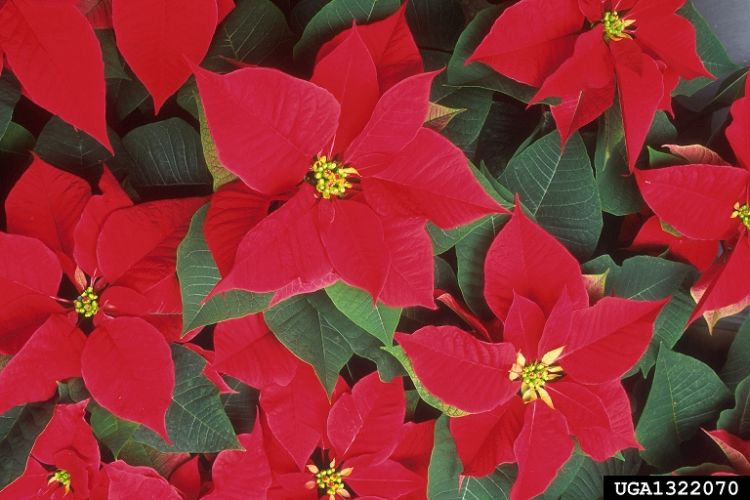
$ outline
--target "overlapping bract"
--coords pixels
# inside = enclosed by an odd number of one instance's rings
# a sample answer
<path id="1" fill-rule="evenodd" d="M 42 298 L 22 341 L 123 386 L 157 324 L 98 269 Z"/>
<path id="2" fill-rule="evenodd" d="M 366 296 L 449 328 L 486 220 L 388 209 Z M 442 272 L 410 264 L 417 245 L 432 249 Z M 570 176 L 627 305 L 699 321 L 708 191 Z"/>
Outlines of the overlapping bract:
<path id="1" fill-rule="evenodd" d="M 539 88 L 531 103 L 551 98 L 560 100 L 550 106 L 563 142 L 577 130 L 595 119 L 612 106 L 617 92 L 623 117 L 629 168 L 633 169 L 657 110 L 671 111 L 671 94 L 681 78 L 711 77 L 696 52 L 695 30 L 689 21 L 676 14 L 685 0 L 521 0 L 504 11 L 469 60 L 487 64 L 500 73 L 520 82 Z"/>
<path id="2" fill-rule="evenodd" d="M 164 418 L 174 387 L 174 372 L 168 343 L 179 338 L 181 303 L 175 269 L 176 247 L 185 234 L 193 212 L 206 200 L 199 198 L 160 201 L 134 205 L 106 168 L 98 186 L 102 194 L 93 195 L 86 181 L 55 168 L 37 159 L 15 186 L 6 201 L 8 233 L 0 233 L 0 250 L 3 264 L 0 270 L 0 291 L 5 299 L 0 314 L 5 327 L 0 342 L 2 352 L 14 355 L 0 374 L 0 412 L 27 402 L 48 400 L 57 390 L 57 381 L 82 376 L 94 400 L 120 417 L 142 423 L 167 438 Z"/>
<path id="3" fill-rule="evenodd" d="M 701 279 L 692 287 L 691 293 L 697 303 L 691 321 L 703 315 L 711 328 L 720 318 L 742 311 L 750 302 L 750 276 L 748 272 L 750 249 L 746 219 L 741 212 L 748 203 L 750 156 L 747 146 L 750 135 L 750 84 L 747 84 L 745 97 L 735 102 L 731 108 L 732 124 L 726 129 L 726 135 L 737 157 L 738 167 L 728 165 L 717 155 L 708 154 L 704 148 L 683 149 L 675 151 L 693 160 L 713 162 L 636 171 L 636 177 L 645 201 L 659 218 L 677 231 L 684 239 L 717 247 L 720 242 L 723 250 L 719 256 L 714 253 L 715 262 L 703 272 Z"/>
<path id="4" fill-rule="evenodd" d="M 473 176 L 461 151 L 439 134 L 422 126 L 427 115 L 430 87 L 435 73 L 418 73 L 418 55 L 410 55 L 414 46 L 409 37 L 383 37 L 398 31 L 403 22 L 403 10 L 361 32 L 356 26 L 324 48 L 309 83 L 272 69 L 246 68 L 221 76 L 197 69 L 197 83 L 220 161 L 240 179 L 216 193 L 206 219 L 206 236 L 224 276 L 215 292 L 237 289 L 276 293 L 276 300 L 298 293 L 317 290 L 339 279 L 369 292 L 373 298 L 394 306 L 432 305 L 433 268 L 429 261 L 430 243 L 423 225 L 429 220 L 444 228 L 453 228 L 490 213 L 504 210 L 485 193 Z M 322 173 L 310 170 L 314 168 L 336 169 L 332 195 Z"/>
<path id="5" fill-rule="evenodd" d="M 273 499 L 294 498 L 301 499 L 359 497 L 412 499 L 425 498 L 427 466 L 432 445 L 433 423 L 429 422 L 419 424 L 405 423 L 405 398 L 401 379 L 383 384 L 374 372 L 362 379 L 350 390 L 341 379 L 331 402 L 310 368 L 301 364 L 294 378 L 286 386 L 270 385 L 261 391 L 260 412 L 253 433 L 239 436 L 247 451 L 225 451 L 220 454 L 213 466 L 214 488 L 208 499 L 241 499 L 251 491 L 254 496 Z M 316 474 L 329 468 L 339 475 L 342 483 L 333 495 L 315 481 Z"/>
<path id="6" fill-rule="evenodd" d="M 654 321 L 664 302 L 635 301 L 606 296 L 591 306 L 578 264 L 562 245 L 528 219 L 517 206 L 514 216 L 492 243 L 485 261 L 485 296 L 492 311 L 503 322 L 502 342 L 492 344 L 456 327 L 425 327 L 410 335 L 399 333 L 395 337 L 410 359 L 415 373 L 425 388 L 445 403 L 472 414 L 451 420 L 451 430 L 466 474 L 483 476 L 492 472 L 500 464 L 517 461 L 520 472 L 511 492 L 511 498 L 530 498 L 544 491 L 573 451 L 573 435 L 585 453 L 600 461 L 627 447 L 636 447 L 629 401 L 619 379 L 637 362 L 650 342 Z"/>

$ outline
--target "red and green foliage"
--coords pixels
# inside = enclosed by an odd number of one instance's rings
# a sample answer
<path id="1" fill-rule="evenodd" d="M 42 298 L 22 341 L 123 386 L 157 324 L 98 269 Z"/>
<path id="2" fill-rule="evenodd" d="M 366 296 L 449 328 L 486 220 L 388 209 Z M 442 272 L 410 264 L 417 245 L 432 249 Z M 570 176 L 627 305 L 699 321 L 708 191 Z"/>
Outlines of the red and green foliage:
<path id="1" fill-rule="evenodd" d="M 750 82 L 699 11 L 701 0 L 318 0 L 0 0 L 0 374 L 0 500 L 157 498 L 180 500 L 285 499 L 580 498 L 600 495 L 605 474 L 750 474 L 750 321 L 740 324 L 750 301 Z"/>

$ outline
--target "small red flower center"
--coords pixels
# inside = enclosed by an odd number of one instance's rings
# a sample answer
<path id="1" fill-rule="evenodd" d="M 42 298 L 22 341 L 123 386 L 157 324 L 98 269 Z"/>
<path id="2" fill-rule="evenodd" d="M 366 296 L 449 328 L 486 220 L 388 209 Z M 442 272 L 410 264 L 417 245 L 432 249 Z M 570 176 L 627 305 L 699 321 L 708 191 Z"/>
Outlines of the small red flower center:
<path id="1" fill-rule="evenodd" d="M 59 469 L 51 475 L 48 481 L 48 484 L 58 483 L 58 485 L 63 487 L 66 495 L 70 492 L 71 488 L 71 477 L 69 472 L 65 470 Z"/>
<path id="2" fill-rule="evenodd" d="M 545 354 L 542 359 L 528 363 L 520 351 L 517 355 L 516 362 L 512 365 L 509 375 L 510 380 L 520 379 L 522 383 L 520 393 L 525 404 L 540 399 L 547 404 L 550 408 L 554 408 L 551 398 L 545 387 L 547 383 L 560 377 L 564 374 L 562 367 L 552 364 L 559 358 L 563 350 L 563 346 Z"/>
<path id="3" fill-rule="evenodd" d="M 636 22 L 635 19 L 628 19 L 620 18 L 618 12 L 614 11 L 606 11 L 603 17 L 602 22 L 604 29 L 604 34 L 605 40 L 619 41 L 626 38 L 632 38 L 631 33 L 633 32 L 629 28 Z"/>
<path id="4" fill-rule="evenodd" d="M 75 311 L 80 315 L 86 318 L 90 318 L 99 312 L 99 303 L 98 301 L 99 297 L 92 286 L 87 286 L 73 302 Z"/>
<path id="5" fill-rule="evenodd" d="M 734 204 L 734 210 L 731 215 L 731 218 L 737 218 L 750 230 L 750 206 L 747 204 L 740 204 L 739 202 Z"/>
<path id="6" fill-rule="evenodd" d="M 311 464 L 307 466 L 308 471 L 314 475 L 314 480 L 308 481 L 305 485 L 307 489 L 320 489 L 327 496 L 329 500 L 335 500 L 337 495 L 343 498 L 351 498 L 351 495 L 346 488 L 343 478 L 348 477 L 354 469 L 350 467 L 338 471 L 336 467 L 336 462 L 334 458 L 329 464 L 327 469 L 320 469 L 315 465 Z"/>
<path id="7" fill-rule="evenodd" d="M 344 165 L 336 160 L 330 159 L 323 155 L 316 158 L 307 177 L 308 182 L 313 185 L 320 196 L 325 199 L 330 199 L 333 197 L 343 197 L 349 188 L 353 188 L 352 178 L 359 175 L 356 169 L 351 166 Z"/>

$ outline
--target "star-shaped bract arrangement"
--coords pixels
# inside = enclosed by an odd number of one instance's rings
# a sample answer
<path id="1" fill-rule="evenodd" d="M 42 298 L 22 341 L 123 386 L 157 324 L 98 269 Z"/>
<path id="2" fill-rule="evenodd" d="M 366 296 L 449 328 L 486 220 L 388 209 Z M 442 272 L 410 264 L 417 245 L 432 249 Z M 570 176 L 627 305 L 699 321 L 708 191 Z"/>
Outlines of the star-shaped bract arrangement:
<path id="1" fill-rule="evenodd" d="M 453 228 L 491 213 L 504 210 L 481 189 L 461 151 L 436 132 L 422 126 L 428 112 L 430 87 L 436 73 L 415 73 L 421 65 L 401 10 L 388 19 L 360 28 L 355 26 L 323 48 L 310 83 L 272 69 L 246 68 L 221 76 L 197 68 L 196 77 L 209 128 L 222 164 L 240 179 L 216 192 L 205 225 L 206 237 L 223 277 L 214 293 L 237 289 L 259 292 L 276 292 L 276 301 L 293 294 L 318 290 L 340 279 L 371 294 L 372 298 L 394 306 L 420 305 L 432 307 L 433 274 L 431 242 L 424 226 L 428 220 L 443 228 Z"/>
<path id="2" fill-rule="evenodd" d="M 638 446 L 634 434 L 629 402 L 619 379 L 641 358 L 652 336 L 653 322 L 665 302 L 636 301 L 608 296 L 591 305 L 578 262 L 559 242 L 528 219 L 517 206 L 512 218 L 493 242 L 486 257 L 484 295 L 491 310 L 502 323 L 502 342 L 488 342 L 454 326 L 427 326 L 412 334 L 397 333 L 395 337 L 410 359 L 415 373 L 426 389 L 446 403 L 471 414 L 452 419 L 450 428 L 466 475 L 488 475 L 501 463 L 518 462 L 519 474 L 511 492 L 511 499 L 528 499 L 544 491 L 573 451 L 572 435 L 584 451 L 598 461 L 608 458 L 621 449 Z M 491 338 L 500 338 L 491 325 L 485 328 Z M 472 324 L 482 323 L 474 317 Z"/>
<path id="3" fill-rule="evenodd" d="M 251 492 L 258 497 L 277 499 L 291 498 L 328 499 L 358 497 L 416 499 L 425 497 L 427 468 L 432 444 L 433 423 L 404 423 L 405 397 L 401 379 L 397 378 L 388 383 L 381 382 L 376 374 L 369 375 L 357 382 L 351 390 L 340 380 L 331 402 L 310 367 L 301 363 L 294 379 L 285 386 L 268 386 L 261 391 L 260 411 L 253 433 L 239 436 L 246 451 L 225 451 L 220 454 L 213 466 L 214 488 L 208 499 L 242 498 L 239 493 Z"/>
<path id="4" fill-rule="evenodd" d="M 504 11 L 469 60 L 483 62 L 501 74 L 539 89 L 531 102 L 536 103 L 549 98 L 560 99 L 551 108 L 563 143 L 577 130 L 595 119 L 612 106 L 617 93 L 622 112 L 629 168 L 633 169 L 657 109 L 671 111 L 671 94 L 681 78 L 690 79 L 702 76 L 710 77 L 696 51 L 696 34 L 691 22 L 675 13 L 686 0 L 521 0 Z"/>
<path id="5" fill-rule="evenodd" d="M 702 156 L 718 164 L 703 163 L 636 171 L 636 176 L 643 198 L 656 215 L 685 238 L 707 242 L 721 243 L 723 250 L 711 267 L 704 271 L 700 279 L 690 291 L 697 304 L 690 321 L 704 316 L 710 327 L 723 317 L 741 312 L 750 302 L 750 243 L 747 236 L 750 223 L 749 193 L 750 177 L 750 102 L 748 82 L 745 96 L 734 103 L 731 108 L 732 123 L 726 130 L 726 136 L 737 158 L 738 167 L 729 165 L 715 155 Z"/>
<path id="6" fill-rule="evenodd" d="M 48 400 L 57 390 L 57 381 L 81 376 L 95 401 L 121 418 L 140 422 L 168 439 L 164 419 L 176 381 L 168 342 L 179 339 L 181 324 L 181 300 L 176 274 L 176 247 L 186 234 L 192 215 L 206 198 L 164 200 L 134 205 L 107 168 L 99 181 L 100 194 L 92 195 L 88 182 L 36 159 L 6 198 L 7 233 L 0 233 L 0 321 L 4 325 L 0 340 L 0 352 L 14 355 L 0 374 L 0 413 L 22 403 Z"/>
<path id="7" fill-rule="evenodd" d="M 158 498 L 166 500 L 180 500 L 183 496 L 154 470 L 148 467 L 134 467 L 120 460 L 105 464 L 101 463 L 99 446 L 91 428 L 85 419 L 85 411 L 88 399 L 75 404 L 57 405 L 50 421 L 34 443 L 23 474 L 16 479 L 0 492 L 0 500 L 36 499 L 63 500 L 80 500 L 118 498 Z"/>

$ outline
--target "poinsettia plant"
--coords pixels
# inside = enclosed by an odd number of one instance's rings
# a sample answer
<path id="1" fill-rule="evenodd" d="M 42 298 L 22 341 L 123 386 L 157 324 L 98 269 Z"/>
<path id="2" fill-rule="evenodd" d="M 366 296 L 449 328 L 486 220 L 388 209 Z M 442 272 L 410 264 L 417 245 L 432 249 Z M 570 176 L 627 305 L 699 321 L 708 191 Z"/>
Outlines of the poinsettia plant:
<path id="1" fill-rule="evenodd" d="M 703 0 L 320 0 L 0 0 L 0 499 L 270 499 L 599 498 L 607 475 L 748 475 L 750 364 L 748 206 L 750 55 L 735 47 L 729 26 L 749 14 Z"/>

